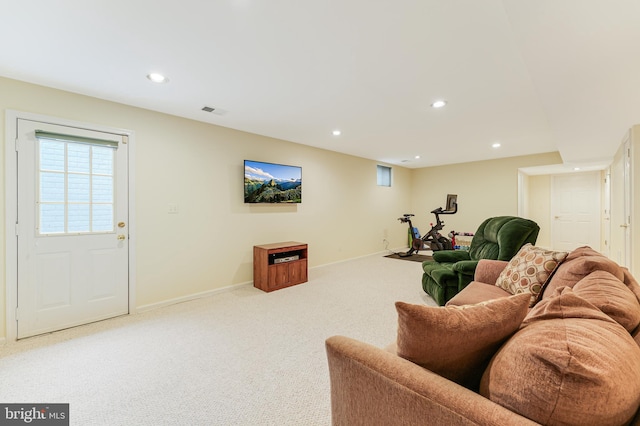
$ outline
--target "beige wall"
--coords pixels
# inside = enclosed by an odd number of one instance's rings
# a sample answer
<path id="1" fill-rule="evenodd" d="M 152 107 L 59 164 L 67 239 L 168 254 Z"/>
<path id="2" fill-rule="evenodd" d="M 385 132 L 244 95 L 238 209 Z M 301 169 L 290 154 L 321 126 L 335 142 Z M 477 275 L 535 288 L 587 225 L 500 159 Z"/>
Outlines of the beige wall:
<path id="1" fill-rule="evenodd" d="M 417 217 L 415 223 L 423 234 L 429 229 L 429 223 L 435 220 L 430 211 L 445 204 L 447 193 L 458 194 L 459 211 L 453 215 L 441 216 L 445 223 L 445 231 L 474 232 L 487 217 L 518 214 L 518 168 L 562 163 L 560 155 L 556 152 L 543 154 L 433 167 L 414 170 L 412 174 L 412 208 Z M 529 212 L 535 203 L 529 202 Z"/>
<path id="2" fill-rule="evenodd" d="M 541 247 L 550 248 L 552 244 L 551 237 L 551 175 L 534 175 L 526 177 L 528 184 L 528 190 L 527 194 L 528 204 L 528 217 L 536 222 L 540 227 L 540 231 L 536 245 Z"/>
<path id="3" fill-rule="evenodd" d="M 517 214 L 517 168 L 559 163 L 561 157 L 554 153 L 414 170 L 393 166 L 393 187 L 377 187 L 376 182 L 376 162 L 247 133 L 26 83 L 0 78 L 0 111 L 9 109 L 135 131 L 135 172 L 136 264 L 136 307 L 147 307 L 252 280 L 252 245 L 279 241 L 296 240 L 309 243 L 309 262 L 311 267 L 383 251 L 383 239 L 387 239 L 389 249 L 406 246 L 406 226 L 396 220 L 404 213 L 412 212 L 417 215 L 416 224 L 424 232 L 434 217 L 427 212 L 444 204 L 447 193 L 458 193 L 460 205 L 459 214 L 444 217 L 447 230 L 473 230 L 489 215 Z M 296 206 L 244 205 L 242 197 L 243 159 L 261 160 L 302 166 L 303 173 L 303 203 Z M 0 283 L 0 337 L 5 336 L 5 278 L 4 267 Z M 1 198 L 0 218 L 4 226 L 6 205 L 15 201 L 5 199 L 4 172 L 0 177 Z M 4 118 L 0 122 L 1 147 L 0 154 L 3 166 L 5 149 L 5 122 Z M 178 203 L 179 214 L 168 215 L 168 203 Z M 0 258 L 4 266 L 6 229 L 0 247 Z"/>
<path id="4" fill-rule="evenodd" d="M 394 186 L 390 188 L 376 186 L 376 162 L 158 113 L 17 81 L 0 78 L 0 109 L 3 113 L 8 109 L 40 114 L 88 123 L 127 129 L 135 132 L 135 192 L 137 286 L 136 307 L 143 307 L 252 280 L 252 245 L 293 240 L 309 243 L 309 263 L 311 267 L 383 251 L 383 234 L 388 238 L 390 248 L 406 245 L 406 230 L 394 226 L 398 213 L 410 209 L 410 170 L 394 166 Z M 244 205 L 243 200 L 243 159 L 261 160 L 301 166 L 303 175 L 303 203 L 295 206 Z M 0 337 L 5 336 L 5 276 L 3 267 L 0 289 Z M 0 216 L 4 228 L 6 203 L 15 200 L 5 200 L 4 172 L 1 177 L 2 205 Z M 0 121 L 2 140 L 1 155 L 4 166 L 5 139 L 4 116 Z M 168 203 L 179 204 L 179 214 L 167 214 Z M 6 229 L 0 247 L 0 258 L 4 266 Z"/>

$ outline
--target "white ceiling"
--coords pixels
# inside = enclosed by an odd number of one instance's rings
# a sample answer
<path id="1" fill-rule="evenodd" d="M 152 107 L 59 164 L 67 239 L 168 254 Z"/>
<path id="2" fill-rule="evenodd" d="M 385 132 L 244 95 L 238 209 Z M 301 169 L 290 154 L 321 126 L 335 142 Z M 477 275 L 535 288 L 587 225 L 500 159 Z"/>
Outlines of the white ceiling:
<path id="1" fill-rule="evenodd" d="M 145 0 L 0 0 L 0 75 L 267 136 L 413 168 L 559 150 L 567 165 L 591 165 L 605 163 L 613 156 L 627 128 L 640 122 L 640 0 L 225 0 L 164 2 Z M 160 85 L 149 82 L 145 76 L 152 71 L 165 73 L 171 81 Z M 203 105 L 226 110 L 222 116 L 201 111 Z M 436 99 L 447 99 L 447 107 L 436 110 L 429 106 Z M 490 147 L 496 140 L 503 145 L 499 150 Z M 343 133 L 338 138 L 331 133 L 338 127 Z"/>

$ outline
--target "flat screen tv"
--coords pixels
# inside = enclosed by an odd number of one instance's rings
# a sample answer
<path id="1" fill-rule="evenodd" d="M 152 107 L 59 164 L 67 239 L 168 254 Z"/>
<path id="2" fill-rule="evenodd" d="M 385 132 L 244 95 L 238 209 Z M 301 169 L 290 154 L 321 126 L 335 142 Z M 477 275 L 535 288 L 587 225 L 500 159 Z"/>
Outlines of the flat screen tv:
<path id="1" fill-rule="evenodd" d="M 269 204 L 292 203 L 301 203 L 302 179 L 302 167 L 247 160 L 244 160 L 244 203 L 265 203 Z"/>

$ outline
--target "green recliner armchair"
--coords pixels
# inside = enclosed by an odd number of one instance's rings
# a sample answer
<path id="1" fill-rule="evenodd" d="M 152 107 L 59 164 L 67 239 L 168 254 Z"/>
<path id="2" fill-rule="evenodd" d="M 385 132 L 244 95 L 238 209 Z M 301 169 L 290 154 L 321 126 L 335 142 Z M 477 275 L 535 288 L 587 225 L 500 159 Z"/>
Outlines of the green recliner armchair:
<path id="1" fill-rule="evenodd" d="M 501 216 L 487 219 L 483 222 L 475 233 L 468 251 L 441 250 L 433 252 L 433 261 L 425 261 L 422 265 L 424 273 L 422 279 L 423 290 L 432 297 L 439 305 L 443 305 L 452 298 L 472 281 L 478 261 L 482 259 L 509 260 L 527 243 L 535 244 L 540 228 L 534 221 L 512 216 Z"/>

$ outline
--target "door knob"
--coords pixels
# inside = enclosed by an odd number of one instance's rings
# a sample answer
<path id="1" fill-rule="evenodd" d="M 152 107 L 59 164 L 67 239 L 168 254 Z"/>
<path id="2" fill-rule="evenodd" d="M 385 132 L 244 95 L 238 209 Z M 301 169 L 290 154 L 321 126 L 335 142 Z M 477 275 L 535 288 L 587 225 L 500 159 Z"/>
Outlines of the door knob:
<path id="1" fill-rule="evenodd" d="M 126 226 L 125 222 L 120 222 L 116 225 L 120 228 L 124 228 Z"/>
<path id="2" fill-rule="evenodd" d="M 117 236 L 117 239 L 120 241 L 122 241 L 126 239 L 126 236 L 122 234 L 121 234 Z"/>

